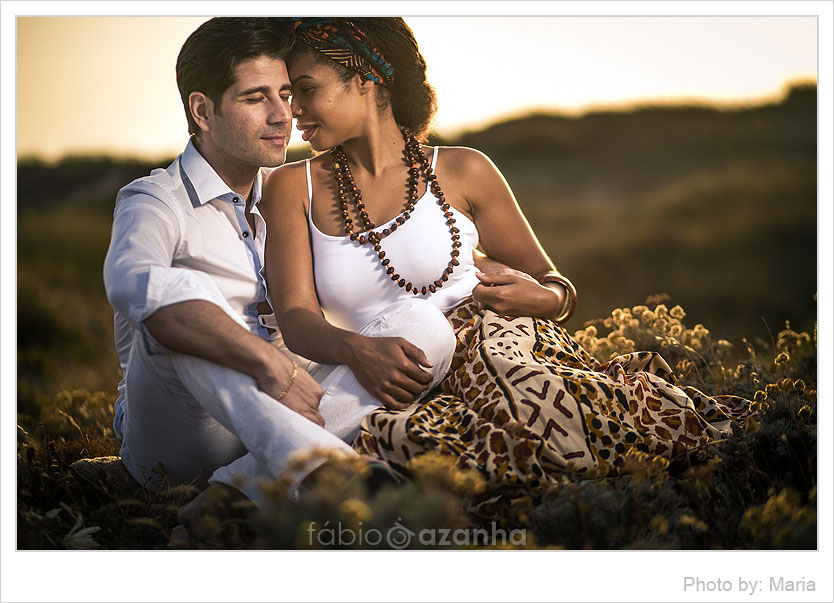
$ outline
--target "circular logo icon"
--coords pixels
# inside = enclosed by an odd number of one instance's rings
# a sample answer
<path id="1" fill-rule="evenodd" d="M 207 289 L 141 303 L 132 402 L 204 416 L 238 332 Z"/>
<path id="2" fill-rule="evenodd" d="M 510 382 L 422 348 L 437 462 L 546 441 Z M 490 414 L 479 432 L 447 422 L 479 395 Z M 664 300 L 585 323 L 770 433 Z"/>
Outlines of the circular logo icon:
<path id="1" fill-rule="evenodd" d="M 392 549 L 401 550 L 408 547 L 415 533 L 400 523 L 400 517 L 397 521 L 386 533 L 386 540 L 388 544 Z"/>

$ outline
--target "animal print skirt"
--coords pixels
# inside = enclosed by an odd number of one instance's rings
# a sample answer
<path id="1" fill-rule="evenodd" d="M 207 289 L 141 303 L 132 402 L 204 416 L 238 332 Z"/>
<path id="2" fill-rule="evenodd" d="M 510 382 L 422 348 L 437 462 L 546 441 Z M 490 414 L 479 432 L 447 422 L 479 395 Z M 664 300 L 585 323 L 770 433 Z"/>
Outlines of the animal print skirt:
<path id="1" fill-rule="evenodd" d="M 448 315 L 458 340 L 450 372 L 437 394 L 400 412 L 379 408 L 365 417 L 353 446 L 360 452 L 380 457 L 405 474 L 409 459 L 431 450 L 454 456 L 459 469 L 478 469 L 486 479 L 488 491 L 519 486 L 535 491 L 568 473 L 616 474 L 624 465 L 630 450 L 670 459 L 728 434 L 732 419 L 743 419 L 750 413 L 748 401 L 735 396 L 707 396 L 690 387 L 681 387 L 664 359 L 656 352 L 639 352 L 620 356 L 600 365 L 562 327 L 547 319 L 504 317 L 471 302 L 459 306 Z"/>

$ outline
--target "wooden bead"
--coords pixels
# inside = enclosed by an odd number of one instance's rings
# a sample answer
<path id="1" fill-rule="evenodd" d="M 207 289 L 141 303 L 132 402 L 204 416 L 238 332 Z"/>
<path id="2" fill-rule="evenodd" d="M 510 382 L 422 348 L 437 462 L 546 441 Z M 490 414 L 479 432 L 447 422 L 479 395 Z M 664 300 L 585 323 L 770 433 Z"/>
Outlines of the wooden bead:
<path id="1" fill-rule="evenodd" d="M 376 232 L 376 226 L 370 219 L 360 191 L 351 172 L 346 158 L 341 148 L 337 147 L 331 150 L 332 164 L 338 188 L 337 195 L 345 226 L 345 231 L 351 241 L 358 241 L 361 245 L 371 243 L 387 273 L 398 286 L 415 295 L 434 293 L 447 282 L 455 266 L 459 265 L 459 259 L 461 244 L 452 209 L 440 187 L 439 183 L 422 147 L 406 128 L 401 128 L 405 141 L 404 156 L 408 174 L 407 189 L 408 193 L 404 212 L 388 227 Z M 439 279 L 426 286 L 416 286 L 398 274 L 381 248 L 380 241 L 409 220 L 419 198 L 419 180 L 421 172 L 427 184 L 427 192 L 434 195 L 449 228 L 451 243 L 450 261 Z M 352 198 L 355 209 L 367 234 L 359 235 L 353 232 L 354 220 L 351 219 L 348 204 L 348 189 Z"/>

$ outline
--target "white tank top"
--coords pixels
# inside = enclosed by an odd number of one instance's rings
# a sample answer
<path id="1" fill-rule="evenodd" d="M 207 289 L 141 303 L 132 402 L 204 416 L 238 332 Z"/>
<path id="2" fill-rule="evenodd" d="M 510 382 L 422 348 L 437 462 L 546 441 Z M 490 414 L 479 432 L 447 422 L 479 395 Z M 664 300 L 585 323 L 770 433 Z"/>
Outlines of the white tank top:
<path id="1" fill-rule="evenodd" d="M 314 277 L 319 301 L 326 318 L 333 325 L 357 332 L 386 307 L 403 299 L 426 299 L 445 313 L 468 297 L 478 281 L 472 255 L 479 241 L 476 225 L 461 213 L 451 209 L 459 232 L 461 245 L 458 265 L 442 288 L 423 296 L 407 292 L 390 278 L 371 245 L 361 245 L 345 236 L 333 236 L 322 233 L 312 221 L 312 182 L 309 158 L 306 162 L 308 198 L 308 217 L 313 257 Z M 382 247 L 394 268 L 401 277 L 421 288 L 439 279 L 450 260 L 451 242 L 448 224 L 435 198 L 428 190 L 416 203 L 408 221 L 382 240 Z M 377 233 L 395 223 L 396 218 L 376 228 Z M 431 165 L 434 170 L 438 152 L 436 146 Z"/>

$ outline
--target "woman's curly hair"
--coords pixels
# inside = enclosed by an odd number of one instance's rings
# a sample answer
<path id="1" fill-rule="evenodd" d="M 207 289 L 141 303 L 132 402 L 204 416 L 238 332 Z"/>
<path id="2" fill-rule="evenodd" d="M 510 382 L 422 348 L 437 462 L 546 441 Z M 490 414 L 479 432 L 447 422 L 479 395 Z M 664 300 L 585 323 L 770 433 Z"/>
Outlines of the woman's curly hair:
<path id="1" fill-rule="evenodd" d="M 332 19 L 342 34 L 348 35 L 354 25 L 367 35 L 367 43 L 379 49 L 394 71 L 393 83 L 380 86 L 380 109 L 384 108 L 390 103 L 395 121 L 400 125 L 409 128 L 418 139 L 425 139 L 436 110 L 436 98 L 434 88 L 426 81 L 426 62 L 419 50 L 414 34 L 401 17 L 353 17 Z M 292 61 L 294 54 L 314 52 L 317 61 L 335 68 L 343 81 L 348 82 L 356 73 L 332 60 L 303 43 L 297 43 L 288 60 Z"/>

